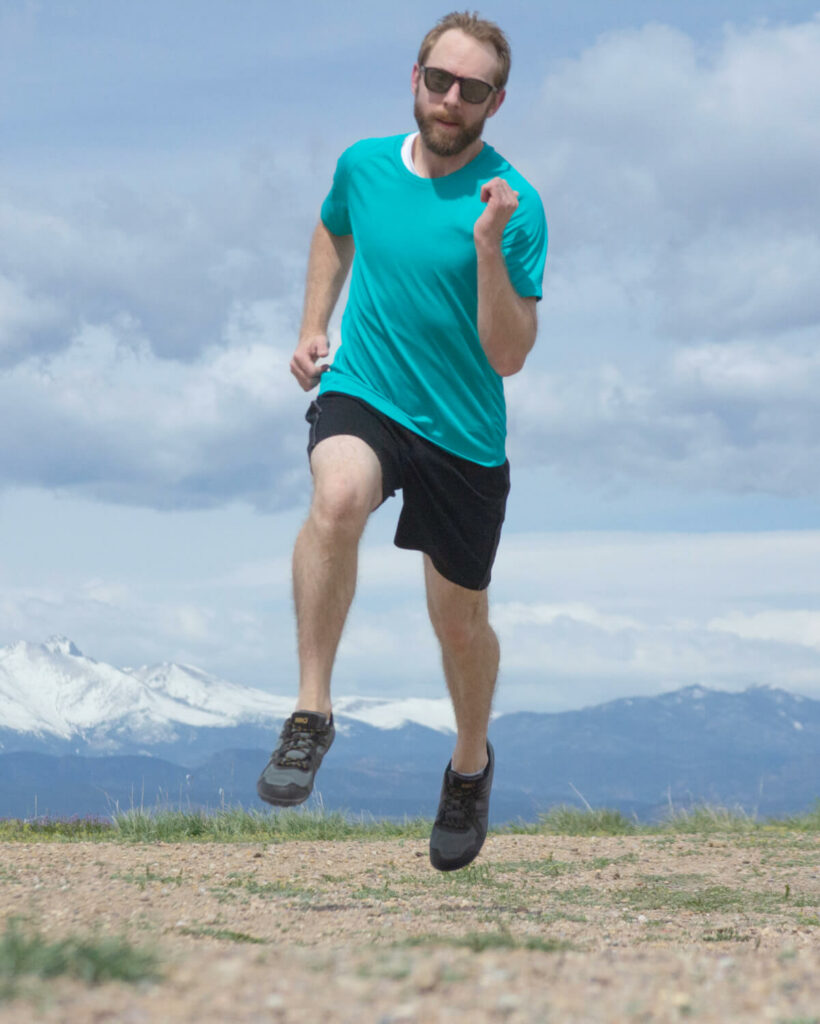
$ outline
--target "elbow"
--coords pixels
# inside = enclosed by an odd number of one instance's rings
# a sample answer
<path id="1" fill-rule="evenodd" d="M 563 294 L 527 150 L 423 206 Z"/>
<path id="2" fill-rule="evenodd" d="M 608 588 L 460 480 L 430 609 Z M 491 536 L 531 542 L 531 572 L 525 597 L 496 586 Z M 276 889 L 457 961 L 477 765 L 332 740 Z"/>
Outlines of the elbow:
<path id="1" fill-rule="evenodd" d="M 514 355 L 506 352 L 501 358 L 494 360 L 491 364 L 498 375 L 502 377 L 509 377 L 515 375 L 523 369 L 526 359 L 526 353 Z"/>
<path id="2" fill-rule="evenodd" d="M 534 346 L 535 335 L 520 344 L 505 344 L 501 346 L 488 357 L 492 367 L 499 376 L 504 377 L 512 376 L 523 370 L 527 357 Z"/>

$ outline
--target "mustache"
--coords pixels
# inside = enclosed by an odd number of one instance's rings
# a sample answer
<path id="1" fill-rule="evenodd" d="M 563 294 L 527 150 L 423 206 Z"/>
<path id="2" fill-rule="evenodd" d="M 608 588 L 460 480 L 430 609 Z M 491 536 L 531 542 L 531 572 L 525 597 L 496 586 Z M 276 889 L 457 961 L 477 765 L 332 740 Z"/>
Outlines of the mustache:
<path id="1" fill-rule="evenodd" d="M 441 111 L 439 112 L 431 112 L 428 116 L 429 119 L 434 120 L 440 120 L 463 127 L 464 126 L 464 122 L 462 118 L 446 111 Z"/>

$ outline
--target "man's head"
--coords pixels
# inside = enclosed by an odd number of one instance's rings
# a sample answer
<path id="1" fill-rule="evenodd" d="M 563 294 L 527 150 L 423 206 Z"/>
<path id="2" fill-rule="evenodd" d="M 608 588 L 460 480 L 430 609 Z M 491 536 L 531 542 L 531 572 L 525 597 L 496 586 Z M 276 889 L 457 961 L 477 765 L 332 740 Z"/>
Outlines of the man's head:
<path id="1" fill-rule="evenodd" d="M 505 96 L 504 88 L 510 69 L 510 49 L 504 33 L 493 23 L 479 18 L 474 14 L 455 12 L 441 19 L 422 41 L 417 62 L 413 69 L 412 86 L 415 97 L 414 112 L 424 144 L 438 156 L 453 156 L 462 152 L 481 136 L 486 119 L 497 111 Z M 477 102 L 470 102 L 484 92 L 487 96 Z M 487 90 L 477 86 L 475 82 L 486 83 Z"/>

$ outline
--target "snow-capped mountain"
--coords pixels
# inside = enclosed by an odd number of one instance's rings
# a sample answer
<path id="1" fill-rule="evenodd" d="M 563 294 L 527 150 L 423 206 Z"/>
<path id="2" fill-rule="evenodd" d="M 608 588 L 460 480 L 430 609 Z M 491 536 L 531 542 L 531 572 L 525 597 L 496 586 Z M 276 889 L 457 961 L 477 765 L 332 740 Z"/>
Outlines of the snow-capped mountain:
<path id="1" fill-rule="evenodd" d="M 278 696 L 253 688 L 230 683 L 191 666 L 172 664 L 120 669 L 85 656 L 68 638 L 56 636 L 39 645 L 22 642 L 0 649 L 0 732 L 46 739 L 81 740 L 84 747 L 113 752 L 124 746 L 169 744 L 194 730 L 226 730 L 248 725 L 270 728 L 292 712 L 294 695 Z M 359 721 L 384 729 L 396 729 L 411 721 L 439 731 L 451 731 L 454 725 L 449 701 L 414 699 L 393 701 L 356 697 L 336 699 L 333 710 L 342 731 L 349 721 Z"/>
<path id="2" fill-rule="evenodd" d="M 259 807 L 255 783 L 294 699 L 235 685 L 183 664 L 121 670 L 86 657 L 66 637 L 56 637 L 41 645 L 20 643 L 0 649 L 0 816 L 108 814 L 146 799 L 148 804 L 214 808 L 228 803 Z M 820 797 L 820 701 L 761 686 L 736 694 L 691 687 L 657 696 L 620 699 L 589 708 L 550 714 L 524 712 L 499 715 L 490 727 L 498 761 L 492 808 L 493 821 L 529 819 L 555 804 L 581 800 L 651 820 L 676 807 L 705 802 L 778 815 L 802 812 Z M 322 771 L 319 794 L 324 807 L 391 817 L 433 813 L 442 772 L 452 752 L 453 715 L 448 700 L 339 698 L 333 702 L 339 736 Z"/>

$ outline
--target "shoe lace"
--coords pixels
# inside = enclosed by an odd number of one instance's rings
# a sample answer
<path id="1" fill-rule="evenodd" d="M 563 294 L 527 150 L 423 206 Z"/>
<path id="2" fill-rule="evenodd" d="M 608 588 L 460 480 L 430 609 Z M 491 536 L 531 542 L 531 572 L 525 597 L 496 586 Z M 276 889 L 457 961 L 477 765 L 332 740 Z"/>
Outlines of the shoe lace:
<path id="1" fill-rule="evenodd" d="M 309 767 L 316 752 L 316 739 L 312 731 L 294 730 L 290 722 L 287 722 L 284 727 L 277 747 L 272 756 L 274 763 L 280 766 L 290 766 Z"/>
<path id="2" fill-rule="evenodd" d="M 475 786 L 465 787 L 457 785 L 448 785 L 436 819 L 436 825 L 458 830 L 467 828 L 474 816 L 477 792 Z"/>

